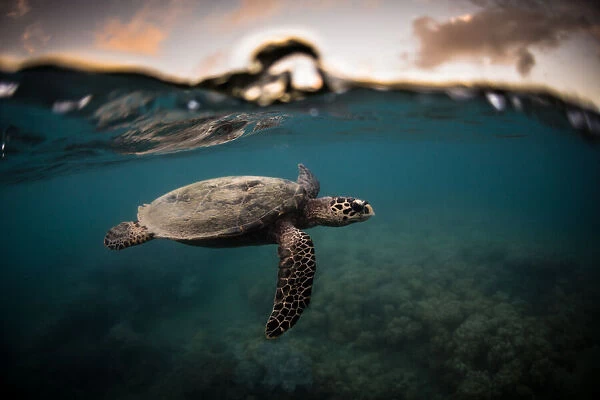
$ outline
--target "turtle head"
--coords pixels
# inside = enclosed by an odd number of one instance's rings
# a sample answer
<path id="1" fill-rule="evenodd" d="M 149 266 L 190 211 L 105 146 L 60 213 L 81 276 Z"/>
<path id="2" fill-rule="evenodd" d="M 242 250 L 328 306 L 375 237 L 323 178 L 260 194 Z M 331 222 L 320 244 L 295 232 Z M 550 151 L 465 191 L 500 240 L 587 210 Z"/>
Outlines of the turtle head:
<path id="1" fill-rule="evenodd" d="M 315 224 L 329 226 L 344 226 L 352 223 L 364 221 L 375 215 L 373 208 L 367 201 L 350 197 L 338 196 L 340 197 L 325 197 L 313 200 L 314 203 L 308 205 L 307 217 Z"/>

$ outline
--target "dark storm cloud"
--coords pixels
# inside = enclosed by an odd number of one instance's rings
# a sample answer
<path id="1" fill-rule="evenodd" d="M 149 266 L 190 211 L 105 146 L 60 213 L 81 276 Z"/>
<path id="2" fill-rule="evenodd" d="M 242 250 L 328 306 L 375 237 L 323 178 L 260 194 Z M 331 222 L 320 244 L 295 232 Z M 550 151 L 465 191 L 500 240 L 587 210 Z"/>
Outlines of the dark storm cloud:
<path id="1" fill-rule="evenodd" d="M 421 43 L 416 64 L 423 68 L 432 68 L 451 60 L 464 59 L 481 61 L 488 59 L 490 63 L 515 65 L 520 74 L 527 75 L 535 65 L 535 59 L 530 48 L 547 49 L 554 48 L 573 33 L 586 31 L 590 32 L 596 24 L 585 15 L 571 11 L 566 12 L 562 5 L 557 3 L 556 7 L 537 6 L 535 1 L 526 1 L 517 6 L 512 2 L 494 2 L 475 13 L 440 22 L 428 17 L 420 17 L 413 21 L 413 31 Z M 478 5 L 487 3 L 478 0 Z"/>

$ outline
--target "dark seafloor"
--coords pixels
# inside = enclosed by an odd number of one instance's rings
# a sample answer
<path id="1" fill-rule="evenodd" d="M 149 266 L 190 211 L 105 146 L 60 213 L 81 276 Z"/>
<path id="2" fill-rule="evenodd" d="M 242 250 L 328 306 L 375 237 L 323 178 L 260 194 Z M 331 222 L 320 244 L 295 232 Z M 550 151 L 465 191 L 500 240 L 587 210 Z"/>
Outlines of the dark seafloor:
<path id="1" fill-rule="evenodd" d="M 596 375 L 600 367 L 600 148 L 589 123 L 590 113 L 551 99 L 520 94 L 473 92 L 459 101 L 442 91 L 428 92 L 353 90 L 341 94 L 325 93 L 294 103 L 260 108 L 211 91 L 179 87 L 136 75 L 99 75 L 52 69 L 1 75 L 2 80 L 20 85 L 14 95 L 0 99 L 2 154 L 0 162 L 0 281 L 2 322 L 1 363 L 2 388 L 16 398 L 115 399 L 593 399 L 600 394 Z M 113 253 L 102 246 L 104 233 L 118 222 L 134 219 L 137 207 L 174 188 L 199 180 L 228 175 L 264 175 L 295 179 L 297 163 L 305 163 L 321 180 L 321 195 L 347 194 L 369 200 L 377 215 L 367 222 L 343 228 L 318 227 L 309 231 L 315 243 L 318 265 L 311 304 L 295 327 L 276 341 L 266 341 L 263 327 L 272 305 L 277 272 L 277 246 L 209 250 L 161 240 Z"/>

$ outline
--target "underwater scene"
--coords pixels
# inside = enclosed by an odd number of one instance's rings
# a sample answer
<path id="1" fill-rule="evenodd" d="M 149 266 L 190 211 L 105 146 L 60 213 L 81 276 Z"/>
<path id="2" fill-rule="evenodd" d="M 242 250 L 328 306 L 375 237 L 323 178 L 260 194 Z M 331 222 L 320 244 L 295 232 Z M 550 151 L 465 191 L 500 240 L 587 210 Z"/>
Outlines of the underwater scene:
<path id="1" fill-rule="evenodd" d="M 0 370 L 4 399 L 195 399 L 419 400 L 598 399 L 600 360 L 600 9 L 594 2 L 563 0 L 515 2 L 507 0 L 407 1 L 362 1 L 258 0 L 213 2 L 184 0 L 119 2 L 11 0 L 0 4 L 0 307 L 2 323 Z"/>
<path id="2" fill-rule="evenodd" d="M 592 134 L 573 128 L 563 103 L 535 96 L 470 92 L 468 99 L 456 100 L 448 92 L 351 90 L 341 94 L 326 93 L 290 104 L 260 107 L 204 89 L 182 89 L 140 76 L 83 74 L 48 67 L 2 77 L 20 83 L 19 91 L 2 101 L 3 152 L 0 194 L 2 230 L 2 368 L 5 381 L 20 398 L 52 397 L 96 399 L 287 398 L 436 399 L 591 398 L 598 393 L 594 372 L 599 368 L 600 150 Z M 174 189 L 210 178 L 249 175 L 284 178 L 295 182 L 301 162 L 320 180 L 320 196 L 350 196 L 368 201 L 375 215 L 363 222 L 343 227 L 318 226 L 305 230 L 314 242 L 317 265 L 310 305 L 293 327 L 275 340 L 265 339 L 265 324 L 273 306 L 279 266 L 277 245 L 217 248 L 194 247 L 168 240 L 156 240 L 120 251 L 111 251 L 102 244 L 107 231 L 122 221 L 136 221 L 137 208 Z M 57 113 L 54 98 L 78 98 L 94 89 L 95 95 L 85 107 Z M 504 102 L 500 110 L 489 99 Z"/>

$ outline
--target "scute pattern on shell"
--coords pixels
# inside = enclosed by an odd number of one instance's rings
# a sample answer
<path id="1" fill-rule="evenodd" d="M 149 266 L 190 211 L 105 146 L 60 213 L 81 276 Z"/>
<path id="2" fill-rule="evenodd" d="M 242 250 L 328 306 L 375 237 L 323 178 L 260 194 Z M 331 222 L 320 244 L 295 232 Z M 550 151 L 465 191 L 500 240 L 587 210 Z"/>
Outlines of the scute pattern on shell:
<path id="1" fill-rule="evenodd" d="M 208 239 L 230 236 L 236 236 L 274 222 L 280 215 L 295 212 L 302 208 L 306 200 L 306 191 L 295 182 L 278 178 L 250 176 L 235 176 L 206 180 L 176 189 L 156 199 L 151 204 L 138 207 L 138 220 L 158 237 L 189 240 Z"/>

